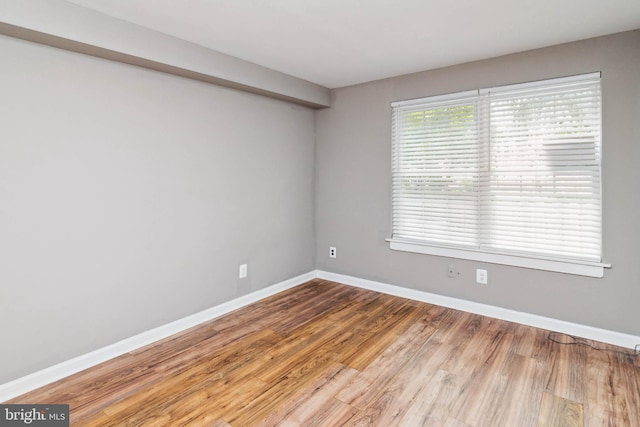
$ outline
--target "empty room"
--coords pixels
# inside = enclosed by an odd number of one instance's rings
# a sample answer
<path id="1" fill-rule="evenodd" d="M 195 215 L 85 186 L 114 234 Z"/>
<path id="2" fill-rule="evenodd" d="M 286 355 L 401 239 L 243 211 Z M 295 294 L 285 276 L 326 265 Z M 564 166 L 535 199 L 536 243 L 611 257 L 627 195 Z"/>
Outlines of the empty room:
<path id="1" fill-rule="evenodd" d="M 422 0 L 198 0 L 1 0 L 0 19 L 0 426 L 640 426 L 640 43 L 640 3 L 636 0 L 501 0 L 445 2 Z"/>

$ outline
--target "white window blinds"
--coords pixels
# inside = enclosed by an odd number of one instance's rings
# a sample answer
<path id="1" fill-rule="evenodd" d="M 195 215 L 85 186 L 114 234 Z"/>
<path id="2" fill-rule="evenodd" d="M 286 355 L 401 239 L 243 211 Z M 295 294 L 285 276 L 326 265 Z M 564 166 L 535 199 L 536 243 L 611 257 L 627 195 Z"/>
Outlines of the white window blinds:
<path id="1" fill-rule="evenodd" d="M 393 103 L 392 197 L 393 239 L 420 244 L 459 248 L 492 253 L 583 262 L 601 262 L 601 114 L 600 77 L 600 73 Z"/>

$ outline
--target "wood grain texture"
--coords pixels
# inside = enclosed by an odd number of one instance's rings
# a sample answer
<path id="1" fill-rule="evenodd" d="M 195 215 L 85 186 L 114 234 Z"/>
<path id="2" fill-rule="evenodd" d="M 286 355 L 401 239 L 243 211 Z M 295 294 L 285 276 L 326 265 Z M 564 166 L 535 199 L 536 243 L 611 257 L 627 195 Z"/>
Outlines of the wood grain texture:
<path id="1" fill-rule="evenodd" d="M 555 425 L 553 426 L 581 427 L 584 425 L 583 416 L 583 408 L 581 404 L 544 392 L 541 405 L 538 425 L 542 426 Z"/>
<path id="2" fill-rule="evenodd" d="M 85 426 L 371 426 L 640 426 L 640 363 L 632 351 L 592 341 L 550 340 L 547 331 L 321 280 L 311 281 L 44 387 L 17 398 L 8 403 L 69 403 L 72 425 Z"/>

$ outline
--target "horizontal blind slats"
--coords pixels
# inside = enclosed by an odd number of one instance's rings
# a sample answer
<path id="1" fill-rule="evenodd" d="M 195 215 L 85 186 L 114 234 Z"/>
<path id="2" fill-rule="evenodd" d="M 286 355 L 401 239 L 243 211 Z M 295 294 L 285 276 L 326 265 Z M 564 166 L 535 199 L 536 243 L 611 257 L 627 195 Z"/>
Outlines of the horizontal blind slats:
<path id="1" fill-rule="evenodd" d="M 466 92 L 456 99 L 456 95 L 413 101 L 394 103 L 392 119 L 392 224 L 394 237 L 435 244 L 458 245 L 483 250 L 564 257 L 593 261 L 601 256 L 601 179 L 600 175 L 601 107 L 599 80 L 590 76 L 583 81 L 576 77 L 545 86 L 541 84 L 482 90 L 475 97 Z"/>

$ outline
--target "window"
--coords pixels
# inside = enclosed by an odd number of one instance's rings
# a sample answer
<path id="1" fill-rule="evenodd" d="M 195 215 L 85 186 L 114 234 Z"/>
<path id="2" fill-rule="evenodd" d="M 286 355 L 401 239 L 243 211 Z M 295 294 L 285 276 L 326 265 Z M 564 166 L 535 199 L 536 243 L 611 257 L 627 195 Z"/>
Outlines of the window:
<path id="1" fill-rule="evenodd" d="M 601 232 L 601 114 L 600 73 L 563 78 L 392 103 L 393 132 L 392 153 L 392 249 L 454 257 L 599 277 L 603 275 Z"/>

